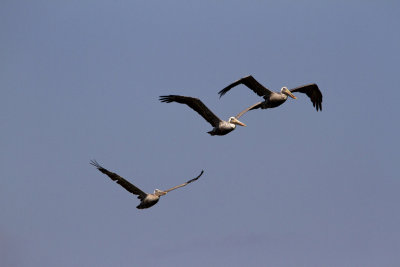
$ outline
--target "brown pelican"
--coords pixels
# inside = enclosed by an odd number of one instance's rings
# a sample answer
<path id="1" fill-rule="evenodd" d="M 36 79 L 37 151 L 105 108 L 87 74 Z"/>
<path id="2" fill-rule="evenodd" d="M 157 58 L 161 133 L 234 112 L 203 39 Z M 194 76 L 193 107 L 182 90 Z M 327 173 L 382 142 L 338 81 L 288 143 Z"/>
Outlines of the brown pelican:
<path id="1" fill-rule="evenodd" d="M 290 90 L 286 87 L 282 87 L 280 93 L 273 92 L 268 89 L 261 84 L 250 75 L 246 77 L 240 79 L 226 87 L 219 92 L 220 98 L 232 88 L 240 84 L 242 84 L 246 86 L 257 94 L 265 99 L 265 101 L 257 103 L 250 108 L 252 109 L 263 108 L 261 109 L 273 108 L 279 106 L 285 102 L 289 96 L 294 99 L 297 98 L 292 93 L 298 92 L 306 94 L 310 99 L 317 111 L 320 110 L 322 111 L 322 94 L 317 85 L 318 84 L 309 84 L 294 88 Z"/>
<path id="2" fill-rule="evenodd" d="M 202 101 L 197 98 L 175 95 L 169 95 L 167 96 L 160 96 L 160 101 L 166 103 L 175 102 L 187 105 L 194 110 L 199 114 L 214 127 L 212 131 L 207 132 L 211 135 L 224 135 L 232 131 L 236 128 L 236 125 L 247 126 L 237 119 L 250 109 L 246 109 L 234 117 L 230 117 L 228 121 L 224 121 L 220 119 L 210 110 L 204 105 Z"/>
<path id="3" fill-rule="evenodd" d="M 129 192 L 135 195 L 138 195 L 138 199 L 140 199 L 140 204 L 136 207 L 139 209 L 143 209 L 148 208 L 154 205 L 158 202 L 160 197 L 175 189 L 185 186 L 190 183 L 197 180 L 203 173 L 203 169 L 197 177 L 190 180 L 180 185 L 171 188 L 167 190 L 163 190 L 155 189 L 153 194 L 149 194 L 144 192 L 117 174 L 109 171 L 101 166 L 96 160 L 91 160 L 90 164 L 96 167 L 100 171 L 108 176 L 114 181 L 115 181 Z"/>

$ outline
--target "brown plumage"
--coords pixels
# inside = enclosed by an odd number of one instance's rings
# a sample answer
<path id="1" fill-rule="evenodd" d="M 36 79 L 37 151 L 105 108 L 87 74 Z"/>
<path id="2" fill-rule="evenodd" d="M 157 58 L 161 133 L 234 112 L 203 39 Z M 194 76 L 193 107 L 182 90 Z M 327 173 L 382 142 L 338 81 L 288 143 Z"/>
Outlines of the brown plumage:
<path id="1" fill-rule="evenodd" d="M 200 178 L 200 176 L 204 173 L 203 169 L 198 176 L 182 184 L 163 191 L 164 190 L 155 189 L 153 194 L 143 192 L 143 191 L 123 178 L 117 174 L 109 171 L 101 166 L 96 160 L 93 160 L 89 163 L 94 166 L 101 172 L 107 175 L 111 180 L 115 181 L 129 192 L 135 195 L 138 195 L 138 199 L 141 201 L 137 208 L 142 209 L 148 208 L 154 205 L 158 202 L 160 197 L 166 194 L 171 191 L 184 186 L 195 181 Z"/>
<path id="2" fill-rule="evenodd" d="M 186 96 L 174 95 L 167 95 L 165 96 L 160 96 L 160 101 L 166 103 L 177 102 L 175 103 L 185 104 L 195 111 L 214 127 L 211 131 L 207 132 L 211 135 L 225 135 L 235 129 L 236 125 L 247 126 L 238 120 L 239 117 L 249 110 L 249 109 L 244 110 L 235 117 L 231 117 L 226 121 L 222 120 L 215 115 L 200 99 Z"/>
<path id="3" fill-rule="evenodd" d="M 289 97 L 296 98 L 292 93 L 296 93 L 297 92 L 306 94 L 310 99 L 317 111 L 322 110 L 322 94 L 318 87 L 315 83 L 305 85 L 297 87 L 293 89 L 289 90 L 285 87 L 282 88 L 280 93 L 270 91 L 270 90 L 261 84 L 255 79 L 251 75 L 240 79 L 232 83 L 223 89 L 218 93 L 221 97 L 234 87 L 241 84 L 245 85 L 259 96 L 263 97 L 266 100 L 253 105 L 251 109 L 255 109 L 260 108 L 264 109 L 277 107 L 284 103 L 287 99 L 288 95 Z"/>

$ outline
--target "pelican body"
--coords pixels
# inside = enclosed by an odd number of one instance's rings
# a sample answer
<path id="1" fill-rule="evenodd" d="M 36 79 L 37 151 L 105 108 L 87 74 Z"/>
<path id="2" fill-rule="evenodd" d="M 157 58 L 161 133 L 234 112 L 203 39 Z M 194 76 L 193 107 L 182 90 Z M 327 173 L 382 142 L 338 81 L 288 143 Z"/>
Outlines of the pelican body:
<path id="1" fill-rule="evenodd" d="M 279 106 L 285 102 L 288 98 L 288 96 L 293 97 L 291 98 L 296 99 L 296 97 L 285 87 L 283 87 L 280 93 L 274 92 L 270 92 L 272 93 L 268 96 L 264 96 L 265 101 L 261 103 L 260 107 L 261 109 L 274 108 Z M 255 109 L 259 107 L 257 107 L 252 108 Z"/>
<path id="2" fill-rule="evenodd" d="M 197 180 L 203 173 L 203 169 L 197 177 L 190 180 L 180 185 L 171 188 L 166 190 L 155 189 L 153 193 L 146 193 L 117 174 L 109 171 L 101 166 L 97 161 L 93 160 L 89 163 L 94 166 L 101 172 L 105 174 L 110 177 L 113 181 L 115 181 L 129 192 L 135 195 L 138 195 L 138 199 L 140 200 L 140 204 L 135 208 L 140 209 L 144 209 L 149 208 L 155 205 L 159 200 L 161 196 L 165 195 L 169 192 L 178 188 L 185 186 L 190 183 Z"/>
<path id="3" fill-rule="evenodd" d="M 251 76 L 244 77 L 229 85 L 220 91 L 219 92 L 220 98 L 232 88 L 240 84 L 242 84 L 246 86 L 258 95 L 264 98 L 264 102 L 259 102 L 252 106 L 250 110 L 259 108 L 264 109 L 277 107 L 281 105 L 290 97 L 294 99 L 298 98 L 292 94 L 295 92 L 305 93 L 310 99 L 317 111 L 322 110 L 322 94 L 317 85 L 318 84 L 309 84 L 294 88 L 290 90 L 286 87 L 282 87 L 280 92 L 273 92 L 268 89 L 261 84 Z"/>
<path id="4" fill-rule="evenodd" d="M 228 121 L 221 120 L 218 124 L 219 125 L 215 127 L 210 131 L 208 132 L 211 136 L 218 135 L 220 136 L 225 135 L 232 131 L 236 128 L 236 125 L 245 126 L 247 126 L 246 125 L 239 121 L 234 117 L 230 117 Z"/>
<path id="5" fill-rule="evenodd" d="M 159 200 L 162 195 L 165 195 L 163 194 L 159 194 L 163 191 L 157 192 L 157 190 L 154 190 L 154 193 L 150 194 L 151 193 L 147 194 L 146 195 L 143 199 L 139 194 L 138 199 L 142 200 L 141 201 L 140 204 L 135 208 L 139 209 L 142 209 L 149 208 L 155 205 Z"/>
<path id="6" fill-rule="evenodd" d="M 213 136 L 216 135 L 222 136 L 227 134 L 235 129 L 236 125 L 247 126 L 238 120 L 239 117 L 249 110 L 248 109 L 244 110 L 235 117 L 231 117 L 226 121 L 220 119 L 209 109 L 204 104 L 200 99 L 186 96 L 172 95 L 168 95 L 166 96 L 160 96 L 160 101 L 167 103 L 175 102 L 187 105 L 195 111 L 200 115 L 213 126 L 213 130 L 206 132 Z"/>

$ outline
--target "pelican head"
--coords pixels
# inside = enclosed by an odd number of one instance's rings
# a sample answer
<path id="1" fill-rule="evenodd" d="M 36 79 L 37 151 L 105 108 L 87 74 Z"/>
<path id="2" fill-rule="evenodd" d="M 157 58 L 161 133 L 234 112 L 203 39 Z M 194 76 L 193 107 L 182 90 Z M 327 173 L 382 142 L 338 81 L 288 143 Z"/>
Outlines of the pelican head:
<path id="1" fill-rule="evenodd" d="M 237 119 L 234 117 L 230 117 L 228 121 L 230 123 L 242 126 L 247 126 L 247 125 L 241 122 Z"/>
<path id="2" fill-rule="evenodd" d="M 166 195 L 166 192 L 163 191 L 158 189 L 155 189 L 153 194 L 157 196 L 161 196 Z"/>
<path id="3" fill-rule="evenodd" d="M 297 97 L 292 94 L 290 90 L 286 87 L 282 87 L 281 89 L 281 93 L 291 97 L 291 98 L 296 99 Z"/>

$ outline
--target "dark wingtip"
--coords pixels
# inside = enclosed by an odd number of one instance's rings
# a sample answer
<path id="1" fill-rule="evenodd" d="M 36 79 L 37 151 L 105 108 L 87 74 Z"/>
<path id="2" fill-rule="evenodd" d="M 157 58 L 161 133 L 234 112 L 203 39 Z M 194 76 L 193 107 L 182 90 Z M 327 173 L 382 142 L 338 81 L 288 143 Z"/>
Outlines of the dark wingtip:
<path id="1" fill-rule="evenodd" d="M 225 89 L 222 89 L 222 90 L 218 92 L 220 98 L 226 93 Z"/>
<path id="2" fill-rule="evenodd" d="M 97 168 L 97 169 L 101 169 L 103 167 L 94 159 L 90 161 L 90 164 Z"/>
<path id="3" fill-rule="evenodd" d="M 204 171 L 203 169 L 198 176 L 190 180 L 189 183 L 194 181 L 198 179 L 203 175 Z"/>
<path id="4" fill-rule="evenodd" d="M 174 102 L 173 101 L 173 99 L 171 99 L 175 96 L 173 95 L 164 95 L 159 97 L 159 101 L 166 103 Z"/>
<path id="5" fill-rule="evenodd" d="M 316 107 L 317 111 L 322 111 L 322 102 L 317 102 L 317 103 Z"/>

